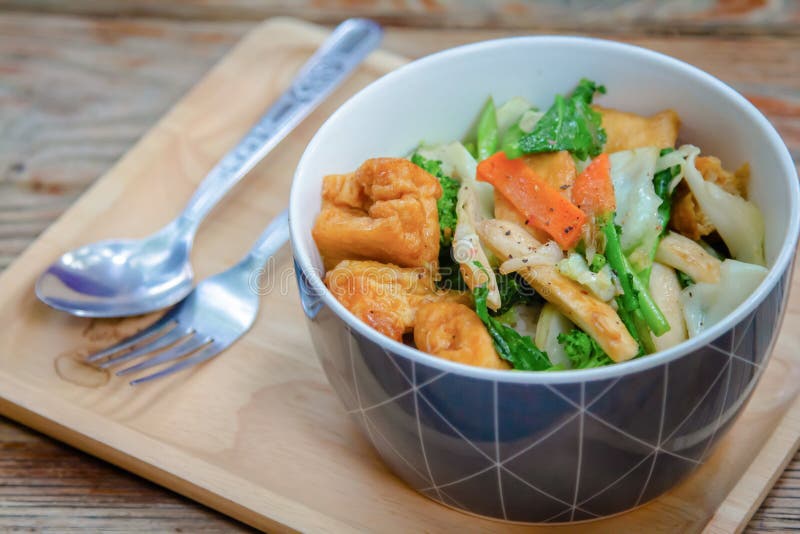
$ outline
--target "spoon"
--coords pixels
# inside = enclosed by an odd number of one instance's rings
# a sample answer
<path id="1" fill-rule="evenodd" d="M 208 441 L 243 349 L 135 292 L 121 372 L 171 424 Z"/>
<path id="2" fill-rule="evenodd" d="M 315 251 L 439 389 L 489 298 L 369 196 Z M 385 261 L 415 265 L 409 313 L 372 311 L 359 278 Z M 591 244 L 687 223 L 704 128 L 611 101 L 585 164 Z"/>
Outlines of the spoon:
<path id="1" fill-rule="evenodd" d="M 349 19 L 339 25 L 302 68 L 287 91 L 275 102 L 238 144 L 207 175 L 181 214 L 155 234 L 140 240 L 124 239 L 96 242 L 65 253 L 38 278 L 35 289 L 37 296 L 51 307 L 82 317 L 120 317 L 142 314 L 165 308 L 183 299 L 193 288 L 193 274 L 190 262 L 190 253 L 195 234 L 202 220 L 224 195 L 337 87 L 380 42 L 382 30 L 376 23 L 365 19 Z"/>

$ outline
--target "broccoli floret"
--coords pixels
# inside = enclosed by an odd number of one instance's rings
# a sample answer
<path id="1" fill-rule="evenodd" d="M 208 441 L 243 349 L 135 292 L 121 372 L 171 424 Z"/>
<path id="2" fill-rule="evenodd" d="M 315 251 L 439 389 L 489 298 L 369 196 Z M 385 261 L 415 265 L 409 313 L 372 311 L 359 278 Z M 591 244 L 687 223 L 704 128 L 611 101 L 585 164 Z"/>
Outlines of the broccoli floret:
<path id="1" fill-rule="evenodd" d="M 594 273 L 598 273 L 607 263 L 606 257 L 599 253 L 595 253 L 592 259 L 592 261 L 589 265 L 590 270 Z"/>
<path id="2" fill-rule="evenodd" d="M 436 160 L 429 160 L 417 153 L 412 156 L 411 161 L 418 166 L 438 179 L 442 188 L 442 195 L 437 202 L 437 207 L 440 229 L 440 247 L 448 247 L 451 245 L 457 221 L 456 208 L 458 192 L 461 184 L 456 180 L 444 174 L 441 168 L 441 162 Z"/>
<path id="3" fill-rule="evenodd" d="M 557 340 L 563 347 L 572 364 L 572 369 L 582 369 L 598 367 L 608 365 L 614 363 L 593 338 L 581 330 L 575 329 L 566 334 L 559 334 Z"/>

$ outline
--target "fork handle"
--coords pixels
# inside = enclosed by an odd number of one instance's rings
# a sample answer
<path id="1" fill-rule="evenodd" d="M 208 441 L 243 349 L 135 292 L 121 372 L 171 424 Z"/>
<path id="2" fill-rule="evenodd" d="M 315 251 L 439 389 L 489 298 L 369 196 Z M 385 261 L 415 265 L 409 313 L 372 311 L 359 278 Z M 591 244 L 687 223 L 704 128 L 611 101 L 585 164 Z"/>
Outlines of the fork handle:
<path id="1" fill-rule="evenodd" d="M 287 89 L 237 145 L 209 172 L 178 219 L 186 229 L 193 233 L 204 217 L 229 190 L 333 91 L 380 42 L 382 31 L 378 23 L 365 19 L 348 19 L 339 25 L 305 64 Z"/>
<path id="2" fill-rule="evenodd" d="M 252 262 L 255 267 L 259 268 L 263 266 L 269 258 L 273 256 L 289 239 L 288 209 L 285 209 L 273 219 L 259 237 L 247 256 L 247 260 Z"/>

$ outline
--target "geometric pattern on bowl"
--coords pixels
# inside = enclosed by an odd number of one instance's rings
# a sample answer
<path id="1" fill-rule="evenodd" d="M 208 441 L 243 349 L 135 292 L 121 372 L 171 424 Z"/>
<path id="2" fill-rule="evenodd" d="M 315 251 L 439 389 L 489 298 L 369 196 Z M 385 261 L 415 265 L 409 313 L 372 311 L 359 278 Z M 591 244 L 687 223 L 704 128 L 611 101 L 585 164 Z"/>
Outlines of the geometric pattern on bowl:
<path id="1" fill-rule="evenodd" d="M 711 344 L 671 362 L 618 378 L 552 385 L 512 383 L 471 378 L 407 359 L 362 336 L 324 306 L 308 324 L 322 366 L 343 404 L 389 468 L 415 490 L 440 503 L 494 519 L 536 523 L 556 523 L 593 519 L 629 510 L 664 493 L 704 462 L 749 398 L 765 366 L 778 331 L 778 321 L 785 307 L 790 268 L 764 301 L 752 313 Z"/>

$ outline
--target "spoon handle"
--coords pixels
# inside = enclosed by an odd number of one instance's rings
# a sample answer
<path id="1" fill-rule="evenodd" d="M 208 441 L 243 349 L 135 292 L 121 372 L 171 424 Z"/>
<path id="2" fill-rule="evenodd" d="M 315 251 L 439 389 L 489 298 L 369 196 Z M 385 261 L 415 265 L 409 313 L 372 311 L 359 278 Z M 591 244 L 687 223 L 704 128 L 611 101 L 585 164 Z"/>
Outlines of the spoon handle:
<path id="1" fill-rule="evenodd" d="M 336 88 L 381 41 L 382 31 L 377 23 L 364 19 L 348 19 L 339 25 L 301 69 L 290 86 L 268 110 L 245 136 L 207 175 L 178 219 L 193 232 L 207 214 L 222 197 Z"/>

